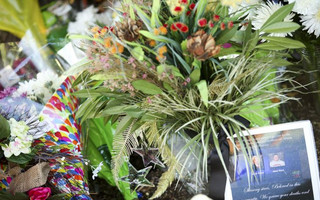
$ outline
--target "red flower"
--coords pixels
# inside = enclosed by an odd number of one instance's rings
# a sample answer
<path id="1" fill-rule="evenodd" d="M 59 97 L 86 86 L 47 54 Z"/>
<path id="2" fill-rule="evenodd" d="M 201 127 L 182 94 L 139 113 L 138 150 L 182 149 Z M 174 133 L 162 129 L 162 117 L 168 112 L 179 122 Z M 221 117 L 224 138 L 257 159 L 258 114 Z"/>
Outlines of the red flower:
<path id="1" fill-rule="evenodd" d="M 210 28 L 213 28 L 214 27 L 214 23 L 211 21 L 210 20 L 208 24 Z"/>
<path id="2" fill-rule="evenodd" d="M 195 8 L 195 4 L 193 3 L 189 5 L 189 9 L 192 10 Z"/>
<path id="3" fill-rule="evenodd" d="M 181 0 L 180 3 L 183 4 L 188 4 L 188 0 Z"/>
<path id="4" fill-rule="evenodd" d="M 174 9 L 174 11 L 179 12 L 181 12 L 182 11 L 182 7 L 178 6 L 177 5 Z"/>
<path id="5" fill-rule="evenodd" d="M 39 188 L 34 188 L 28 191 L 28 194 L 30 198 L 30 200 L 45 200 L 49 197 L 51 193 L 51 189 L 48 187 L 37 187 Z"/>
<path id="6" fill-rule="evenodd" d="M 216 22 L 220 20 L 220 16 L 215 14 L 213 18 L 214 21 Z"/>
<path id="7" fill-rule="evenodd" d="M 163 24 L 163 25 L 166 29 L 168 26 L 168 24 Z"/>
<path id="8" fill-rule="evenodd" d="M 181 29 L 182 28 L 184 24 L 180 22 L 176 22 L 175 25 L 180 31 Z"/>
<path id="9" fill-rule="evenodd" d="M 232 21 L 229 21 L 228 24 L 228 29 L 231 29 L 233 26 L 234 25 Z"/>
<path id="10" fill-rule="evenodd" d="M 225 23 L 222 22 L 220 25 L 220 29 L 223 30 L 225 30 L 226 26 Z"/>
<path id="11" fill-rule="evenodd" d="M 170 27 L 171 30 L 173 31 L 177 31 L 178 30 L 175 24 L 172 24 Z"/>
<path id="12" fill-rule="evenodd" d="M 204 18 L 202 18 L 198 20 L 198 26 L 203 27 L 207 25 L 207 20 Z"/>
<path id="13" fill-rule="evenodd" d="M 192 13 L 191 12 L 190 10 L 186 12 L 187 17 L 188 16 Z"/>
<path id="14" fill-rule="evenodd" d="M 189 30 L 188 26 L 184 25 L 180 30 L 185 33 L 189 31 Z"/>

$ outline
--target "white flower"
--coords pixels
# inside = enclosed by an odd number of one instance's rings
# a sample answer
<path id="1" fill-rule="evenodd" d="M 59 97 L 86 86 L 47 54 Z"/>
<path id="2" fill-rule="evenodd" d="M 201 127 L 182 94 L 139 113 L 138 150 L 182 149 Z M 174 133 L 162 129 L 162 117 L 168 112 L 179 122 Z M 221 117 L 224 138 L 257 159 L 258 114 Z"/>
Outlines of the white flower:
<path id="1" fill-rule="evenodd" d="M 195 196 L 190 199 L 192 200 L 213 200 L 211 198 L 207 197 L 208 196 L 201 194 L 197 194 L 199 195 L 195 195 Z"/>
<path id="2" fill-rule="evenodd" d="M 252 19 L 252 24 L 255 30 L 259 30 L 272 14 L 273 14 L 279 9 L 283 6 L 282 5 L 280 2 L 279 4 L 272 2 L 268 1 L 267 4 L 262 4 L 261 7 L 256 10 L 256 14 Z M 287 35 L 293 35 L 290 33 L 273 33 L 269 35 L 271 36 L 284 37 Z M 284 22 L 292 22 L 292 18 L 295 16 L 292 13 L 290 14 L 284 18 Z"/>
<path id="3" fill-rule="evenodd" d="M 95 14 L 97 13 L 98 9 L 93 7 L 94 6 L 89 6 L 89 7 L 78 13 L 76 17 L 76 21 L 74 22 L 70 22 L 68 26 L 68 33 L 79 34 L 86 34 L 90 27 L 94 25 L 96 20 L 95 19 Z"/>
<path id="4" fill-rule="evenodd" d="M 307 32 L 310 34 L 315 33 L 313 34 L 317 36 L 315 37 L 319 37 L 320 33 L 320 6 L 319 4 L 317 11 L 313 14 L 302 15 L 301 18 L 302 25 L 304 26 L 303 30 L 308 30 Z"/>
<path id="5" fill-rule="evenodd" d="M 50 70 L 46 70 L 37 74 L 37 79 L 31 79 L 31 80 L 19 83 L 19 87 L 17 91 L 11 96 L 16 97 L 26 95 L 27 98 L 34 101 L 39 100 L 43 103 L 46 103 L 51 97 L 54 92 L 58 87 L 60 83 L 59 77 L 55 73 Z"/>
<path id="6" fill-rule="evenodd" d="M 2 148 L 4 152 L 5 157 L 9 158 L 10 157 L 13 155 L 17 156 L 21 154 L 22 153 L 27 154 L 31 153 L 31 148 L 30 150 L 31 144 L 31 142 L 23 140 L 17 137 L 14 140 L 9 143 L 9 145 L 6 144 L 5 147 L 3 145 Z"/>
<path id="7" fill-rule="evenodd" d="M 98 174 L 101 170 L 103 165 L 103 161 L 101 162 L 100 162 L 97 168 L 95 168 L 93 172 L 91 173 L 93 173 L 92 178 L 94 180 L 96 176 L 97 178 Z"/>
<path id="8" fill-rule="evenodd" d="M 9 121 L 10 129 L 11 133 L 10 134 L 11 136 L 20 137 L 22 138 L 26 136 L 28 131 L 29 131 L 30 128 L 29 127 L 24 121 L 21 121 L 17 122 L 14 118 L 10 118 Z"/>
<path id="9" fill-rule="evenodd" d="M 229 6 L 232 11 L 234 11 L 238 10 L 242 8 L 245 8 L 249 6 L 260 4 L 263 1 L 259 0 L 221 0 L 221 4 L 227 6 Z"/>
<path id="10" fill-rule="evenodd" d="M 314 13 L 317 11 L 317 7 L 319 6 L 320 2 L 319 0 L 286 0 L 290 3 L 295 3 L 293 10 L 293 11 L 298 13 L 301 14 L 306 15 Z"/>

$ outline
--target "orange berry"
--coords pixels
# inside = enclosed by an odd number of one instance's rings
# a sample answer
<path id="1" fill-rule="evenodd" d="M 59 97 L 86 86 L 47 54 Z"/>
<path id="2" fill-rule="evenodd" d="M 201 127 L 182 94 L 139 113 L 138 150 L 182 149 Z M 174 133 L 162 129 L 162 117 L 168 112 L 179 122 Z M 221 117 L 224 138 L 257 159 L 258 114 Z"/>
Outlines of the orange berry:
<path id="1" fill-rule="evenodd" d="M 160 63 L 165 57 L 165 56 L 161 54 L 156 57 L 156 58 Z"/>
<path id="2" fill-rule="evenodd" d="M 118 52 L 121 53 L 123 53 L 124 49 L 124 46 L 119 43 L 117 43 Z"/>
<path id="3" fill-rule="evenodd" d="M 112 45 L 111 41 L 111 37 L 108 37 L 104 39 L 104 45 L 106 48 L 110 48 Z"/>
<path id="4" fill-rule="evenodd" d="M 153 47 L 156 46 L 156 41 L 155 40 L 151 40 L 149 43 L 149 46 Z"/>
<path id="5" fill-rule="evenodd" d="M 168 34 L 167 33 L 167 28 L 166 28 L 163 26 L 162 25 L 159 29 L 161 34 L 164 35 Z"/>
<path id="6" fill-rule="evenodd" d="M 160 30 L 158 29 L 154 29 L 154 33 L 155 35 L 159 35 L 160 34 Z"/>
<path id="7" fill-rule="evenodd" d="M 158 51 L 159 54 L 162 55 L 167 52 L 167 47 L 165 46 L 163 46 L 159 48 Z"/>

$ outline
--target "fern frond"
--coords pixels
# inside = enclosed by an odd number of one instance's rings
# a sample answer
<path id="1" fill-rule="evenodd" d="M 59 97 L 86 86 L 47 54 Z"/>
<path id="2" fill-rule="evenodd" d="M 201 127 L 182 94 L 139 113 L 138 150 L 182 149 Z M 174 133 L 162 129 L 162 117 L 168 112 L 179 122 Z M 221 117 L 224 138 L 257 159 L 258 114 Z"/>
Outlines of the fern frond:
<path id="1" fill-rule="evenodd" d="M 150 199 L 154 199 L 160 197 L 172 183 L 174 181 L 176 173 L 181 173 L 181 164 L 180 164 L 172 153 L 166 142 L 168 141 L 160 135 L 157 126 L 157 122 L 155 121 L 150 121 L 152 122 L 145 123 L 146 127 L 150 127 L 146 133 L 146 138 L 149 144 L 151 144 L 159 148 L 161 156 L 164 161 L 164 163 L 168 166 L 168 170 L 162 174 L 159 180 L 159 182 L 157 186 L 157 189 Z"/>
<path id="2" fill-rule="evenodd" d="M 119 187 L 119 185 L 117 179 L 119 175 L 120 170 L 126 160 L 132 153 L 132 148 L 137 148 L 139 144 L 135 131 L 136 127 L 134 126 L 136 121 L 136 120 L 128 116 L 125 116 L 120 122 L 115 133 L 113 141 L 112 162 L 112 174 L 116 181 L 115 181 L 117 186 Z"/>

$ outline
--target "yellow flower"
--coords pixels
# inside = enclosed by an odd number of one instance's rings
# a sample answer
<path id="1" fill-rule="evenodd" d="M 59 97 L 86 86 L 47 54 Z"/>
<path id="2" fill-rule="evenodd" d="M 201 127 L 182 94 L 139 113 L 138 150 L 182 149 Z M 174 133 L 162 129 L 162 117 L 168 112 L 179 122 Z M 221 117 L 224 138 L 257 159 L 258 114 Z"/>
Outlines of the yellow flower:
<path id="1" fill-rule="evenodd" d="M 162 35 L 166 35 L 167 33 L 167 28 L 163 27 L 165 26 L 160 26 L 162 27 L 159 27 L 160 32 Z"/>
<path id="2" fill-rule="evenodd" d="M 182 13 L 183 13 L 183 12 L 187 5 L 179 3 L 182 1 L 180 0 L 166 0 L 166 2 L 169 7 L 171 13 L 176 16 Z M 180 8 L 181 8 L 181 10 L 179 9 L 177 12 L 177 7 Z"/>

